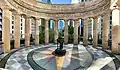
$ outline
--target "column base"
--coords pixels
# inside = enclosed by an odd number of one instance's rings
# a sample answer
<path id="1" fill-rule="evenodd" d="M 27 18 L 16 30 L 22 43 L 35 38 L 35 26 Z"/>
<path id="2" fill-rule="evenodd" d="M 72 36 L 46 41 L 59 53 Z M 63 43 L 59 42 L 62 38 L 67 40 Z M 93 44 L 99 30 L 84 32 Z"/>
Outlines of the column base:
<path id="1" fill-rule="evenodd" d="M 84 46 L 88 46 L 88 44 L 87 43 L 83 43 Z"/>
<path id="2" fill-rule="evenodd" d="M 32 47 L 30 46 L 25 46 L 28 47 Z"/>
<path id="3" fill-rule="evenodd" d="M 48 45 L 50 43 L 45 43 L 45 45 Z"/>
<path id="4" fill-rule="evenodd" d="M 69 43 L 64 43 L 66 45 Z"/>
<path id="5" fill-rule="evenodd" d="M 97 48 L 97 46 L 93 46 L 93 48 Z"/>
<path id="6" fill-rule="evenodd" d="M 35 46 L 39 46 L 41 44 L 35 44 Z"/>
<path id="7" fill-rule="evenodd" d="M 57 41 L 54 41 L 54 44 L 57 44 Z"/>
<path id="8" fill-rule="evenodd" d="M 74 43 L 74 45 L 78 45 L 78 43 Z"/>

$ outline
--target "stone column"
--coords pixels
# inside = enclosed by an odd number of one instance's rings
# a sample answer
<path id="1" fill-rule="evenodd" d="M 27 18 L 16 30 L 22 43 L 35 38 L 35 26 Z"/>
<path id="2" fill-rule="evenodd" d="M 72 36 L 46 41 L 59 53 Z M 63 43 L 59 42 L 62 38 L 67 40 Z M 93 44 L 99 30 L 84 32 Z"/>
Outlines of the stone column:
<path id="1" fill-rule="evenodd" d="M 98 29 L 97 31 L 98 27 L 98 19 L 99 18 L 95 17 L 93 19 L 93 47 L 96 48 L 97 48 L 98 40 Z"/>
<path id="2" fill-rule="evenodd" d="M 64 43 L 67 44 L 68 42 L 68 20 L 64 20 L 65 24 L 64 22 L 65 25 L 64 32 Z"/>
<path id="3" fill-rule="evenodd" d="M 108 20 L 109 22 L 108 15 L 106 12 L 103 16 L 103 25 L 102 29 L 103 27 L 102 32 L 102 45 L 103 49 L 108 49 L 108 30 L 109 32 L 108 27 L 109 25 L 107 24 L 109 23 Z"/>
<path id="4" fill-rule="evenodd" d="M 48 21 L 50 20 L 45 19 L 45 44 L 49 44 L 49 30 Z"/>
<path id="5" fill-rule="evenodd" d="M 112 52 L 115 53 L 120 54 L 120 15 L 119 17 L 120 13 L 118 9 L 114 9 L 112 12 Z"/>
<path id="6" fill-rule="evenodd" d="M 39 29 L 40 19 L 35 19 L 35 45 L 39 45 Z"/>
<path id="7" fill-rule="evenodd" d="M 78 44 L 78 27 L 79 23 L 78 25 L 79 21 L 77 20 L 78 19 L 74 20 L 74 44 Z"/>
<path id="8" fill-rule="evenodd" d="M 31 18 L 27 16 L 25 18 L 25 46 L 28 47 L 30 46 L 30 20 Z"/>
<path id="9" fill-rule="evenodd" d="M 17 48 L 15 49 L 20 48 L 20 40 L 21 36 L 20 29 L 20 23 L 21 19 L 20 21 L 21 17 L 20 14 L 16 13 L 18 12 L 13 12 L 15 18 L 14 23 L 15 21 L 14 26 L 14 47 Z"/>
<path id="10" fill-rule="evenodd" d="M 55 31 L 54 36 L 54 43 L 57 43 L 58 35 L 58 20 L 55 20 L 54 27 L 54 33 Z"/>
<path id="11" fill-rule="evenodd" d="M 10 50 L 10 15 L 11 17 L 10 12 L 8 8 L 2 8 L 3 10 L 3 16 L 1 17 L 3 17 L 2 21 L 3 19 L 2 24 L 2 41 L 5 43 L 3 45 L 4 53 L 7 52 L 11 51 Z"/>
<path id="12" fill-rule="evenodd" d="M 80 19 L 79 23 L 80 21 L 79 26 L 80 24 L 79 28 L 80 26 L 79 30 L 79 34 L 81 37 L 81 24 L 82 20 Z"/>
<path id="13" fill-rule="evenodd" d="M 84 29 L 83 36 L 83 43 L 85 46 L 88 45 L 88 19 L 86 19 L 88 18 L 84 19 L 84 28 L 83 31 Z"/>

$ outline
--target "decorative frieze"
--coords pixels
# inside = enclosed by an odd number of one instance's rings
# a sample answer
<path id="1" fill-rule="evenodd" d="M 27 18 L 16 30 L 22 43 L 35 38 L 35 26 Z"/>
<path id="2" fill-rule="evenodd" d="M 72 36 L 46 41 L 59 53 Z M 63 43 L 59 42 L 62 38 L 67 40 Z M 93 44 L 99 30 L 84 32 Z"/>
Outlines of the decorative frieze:
<path id="1" fill-rule="evenodd" d="M 94 16 L 96 16 L 103 13 L 104 12 L 105 12 L 109 9 L 110 3 L 110 1 L 108 0 L 100 0 L 98 1 L 94 0 L 87 2 L 74 5 L 75 4 L 46 4 L 40 3 L 33 5 L 35 4 L 30 4 L 29 2 L 29 4 L 26 2 L 22 0 L 7 0 L 7 1 L 9 4 L 10 5 L 16 9 L 18 11 L 20 11 L 24 14 L 33 16 L 37 17 L 35 16 L 39 17 L 38 16 L 41 18 L 54 18 L 52 17 L 59 19 L 57 18 L 61 18 L 66 19 L 67 18 L 71 19 L 71 17 L 74 18 L 81 18 L 85 16 L 89 17 Z"/>

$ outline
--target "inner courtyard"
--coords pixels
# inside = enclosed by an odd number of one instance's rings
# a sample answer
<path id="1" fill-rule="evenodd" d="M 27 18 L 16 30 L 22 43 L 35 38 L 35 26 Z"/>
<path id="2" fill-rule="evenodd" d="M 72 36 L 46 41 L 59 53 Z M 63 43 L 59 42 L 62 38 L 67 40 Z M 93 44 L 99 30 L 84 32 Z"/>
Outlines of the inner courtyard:
<path id="1" fill-rule="evenodd" d="M 71 0 L 71 4 L 61 4 L 57 3 L 55 4 L 50 0 L 0 0 L 0 70 L 120 70 L 120 0 L 78 0 L 80 1 L 75 0 Z"/>

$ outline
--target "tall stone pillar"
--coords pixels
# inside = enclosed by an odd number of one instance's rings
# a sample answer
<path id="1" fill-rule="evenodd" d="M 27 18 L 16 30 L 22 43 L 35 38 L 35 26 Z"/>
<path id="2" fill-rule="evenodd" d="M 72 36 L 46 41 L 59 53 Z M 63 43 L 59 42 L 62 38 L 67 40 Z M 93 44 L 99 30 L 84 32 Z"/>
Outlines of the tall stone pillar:
<path id="1" fill-rule="evenodd" d="M 49 25 L 48 27 L 49 22 L 48 24 L 48 19 L 46 19 L 45 22 L 45 44 L 49 44 Z"/>
<path id="2" fill-rule="evenodd" d="M 93 47 L 96 48 L 97 48 L 98 40 L 98 29 L 97 31 L 98 27 L 98 19 L 99 18 L 95 17 L 93 19 Z"/>
<path id="3" fill-rule="evenodd" d="M 79 34 L 81 37 L 81 26 L 82 20 L 80 19 L 79 23 L 80 21 L 79 26 L 80 24 L 79 29 Z"/>
<path id="4" fill-rule="evenodd" d="M 54 37 L 54 43 L 57 43 L 58 35 L 58 20 L 55 20 L 54 27 L 54 32 L 55 30 Z"/>
<path id="5" fill-rule="evenodd" d="M 35 19 L 35 45 L 39 45 L 39 29 L 40 19 Z"/>
<path id="6" fill-rule="evenodd" d="M 79 21 L 77 20 L 78 19 L 74 20 L 74 44 L 78 44 L 78 27 L 79 23 L 78 25 Z"/>
<path id="7" fill-rule="evenodd" d="M 30 46 L 30 20 L 31 18 L 27 16 L 25 16 L 25 46 L 28 47 Z"/>
<path id="8" fill-rule="evenodd" d="M 112 12 L 112 52 L 115 53 L 120 54 L 120 17 L 119 14 L 120 16 L 120 11 L 118 9 L 114 9 Z"/>
<path id="9" fill-rule="evenodd" d="M 68 20 L 64 20 L 65 22 L 64 35 L 64 43 L 67 44 L 68 42 Z"/>
<path id="10" fill-rule="evenodd" d="M 84 19 L 84 26 L 83 39 L 83 43 L 85 46 L 88 45 L 88 18 Z"/>
<path id="11" fill-rule="evenodd" d="M 21 19 L 20 21 L 21 17 L 20 14 L 16 13 L 18 12 L 13 12 L 15 18 L 14 22 L 15 20 L 14 27 L 14 47 L 17 48 L 15 49 L 20 48 L 20 40 L 21 36 L 20 29 L 20 23 Z"/>
<path id="12" fill-rule="evenodd" d="M 103 16 L 103 23 L 102 36 L 102 45 L 103 49 L 108 49 L 108 30 L 109 32 L 108 27 L 109 26 L 108 23 L 109 23 L 108 20 L 109 22 L 108 15 L 106 12 Z"/>
<path id="13" fill-rule="evenodd" d="M 2 41 L 4 42 L 3 46 L 4 50 L 4 53 L 7 52 L 11 51 L 10 50 L 10 15 L 11 17 L 10 12 L 8 8 L 2 8 L 3 10 L 3 17 L 2 21 L 3 19 L 2 24 Z"/>

